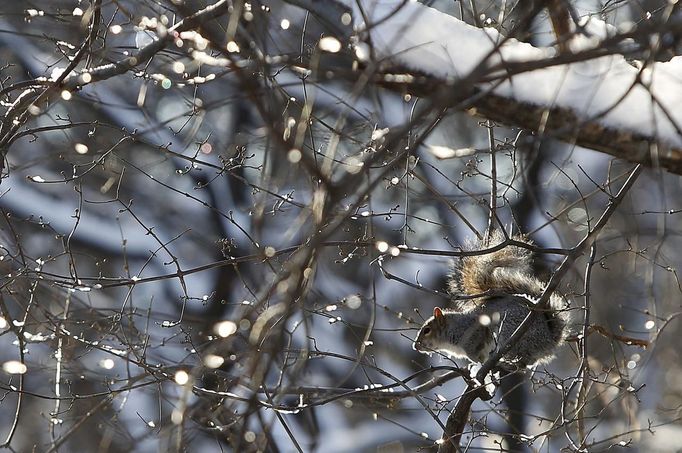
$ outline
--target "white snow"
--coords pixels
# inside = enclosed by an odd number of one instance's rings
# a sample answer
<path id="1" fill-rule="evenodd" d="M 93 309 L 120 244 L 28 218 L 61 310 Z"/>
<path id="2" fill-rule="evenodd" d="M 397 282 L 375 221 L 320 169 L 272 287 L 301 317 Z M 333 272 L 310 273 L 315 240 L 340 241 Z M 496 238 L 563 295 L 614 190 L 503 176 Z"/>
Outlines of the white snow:
<path id="1" fill-rule="evenodd" d="M 582 119 L 595 121 L 612 128 L 640 133 L 676 147 L 682 147 L 682 56 L 665 63 L 654 63 L 641 70 L 628 63 L 622 55 L 616 54 L 586 61 L 543 68 L 515 75 L 494 87 L 492 83 L 478 84 L 479 88 L 491 88 L 496 95 L 541 106 L 569 108 Z M 554 48 L 540 48 L 512 39 L 507 40 L 492 28 L 476 28 L 437 10 L 418 3 L 395 0 L 365 0 L 353 4 L 356 30 L 370 39 L 377 59 L 393 62 L 405 67 L 435 76 L 445 81 L 453 81 L 466 76 L 481 65 L 487 69 L 506 62 L 532 62 L 549 58 L 555 55 Z M 595 18 L 590 18 L 586 28 L 591 36 L 576 36 L 570 47 L 575 51 L 599 47 L 601 40 L 616 33 L 616 29 Z M 362 22 L 361 6 L 369 26 Z M 644 85 L 634 82 L 639 75 Z M 507 76 L 501 71 L 497 72 L 501 79 Z"/>

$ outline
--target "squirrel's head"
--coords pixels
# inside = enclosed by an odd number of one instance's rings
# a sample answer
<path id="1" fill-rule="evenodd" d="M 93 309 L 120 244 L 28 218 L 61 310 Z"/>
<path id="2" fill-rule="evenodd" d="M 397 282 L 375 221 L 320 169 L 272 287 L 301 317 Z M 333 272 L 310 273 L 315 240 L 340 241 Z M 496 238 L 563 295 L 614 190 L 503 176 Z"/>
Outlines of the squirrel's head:
<path id="1" fill-rule="evenodd" d="M 445 312 L 439 308 L 435 308 L 433 317 L 429 318 L 422 326 L 413 344 L 413 349 L 421 353 L 430 354 L 434 352 L 439 352 L 454 358 L 465 358 L 471 361 L 484 362 L 491 347 L 490 342 L 492 335 L 489 328 L 481 324 L 478 315 L 461 313 L 451 311 Z"/>
<path id="2" fill-rule="evenodd" d="M 446 330 L 446 321 L 445 316 L 441 308 L 437 307 L 434 310 L 434 315 L 423 324 L 413 344 L 413 349 L 420 352 L 429 354 L 441 348 L 440 345 L 443 340 L 443 335 Z"/>

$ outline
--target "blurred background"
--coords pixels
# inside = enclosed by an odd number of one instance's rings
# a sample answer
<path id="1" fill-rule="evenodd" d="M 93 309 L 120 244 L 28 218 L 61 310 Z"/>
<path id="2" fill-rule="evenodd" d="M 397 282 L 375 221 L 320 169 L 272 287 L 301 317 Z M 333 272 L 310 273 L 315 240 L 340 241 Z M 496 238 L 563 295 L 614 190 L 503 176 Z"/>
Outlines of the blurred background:
<path id="1" fill-rule="evenodd" d="M 436 306 L 451 306 L 445 283 L 454 255 L 488 228 L 492 189 L 496 224 L 511 233 L 526 232 L 540 249 L 570 249 L 584 237 L 634 166 L 612 157 L 434 105 L 395 85 L 386 86 L 373 76 L 381 63 L 358 59 L 357 17 L 336 1 L 219 2 L 213 17 L 203 1 L 4 0 L 0 6 L 0 90 L 3 114 L 0 141 L 4 162 L 0 193 L 0 364 L 0 445 L 13 451 L 283 451 L 365 452 L 435 451 L 448 415 L 467 385 L 457 376 L 468 364 L 413 351 L 415 332 Z M 680 356 L 681 178 L 659 169 L 646 169 L 600 234 L 593 252 L 580 257 L 560 287 L 572 304 L 575 337 L 559 350 L 555 361 L 502 383 L 492 401 L 475 403 L 463 440 L 471 451 L 600 451 L 610 449 L 673 452 L 681 450 L 682 363 Z M 481 21 L 505 34 L 528 13 L 530 1 L 434 2 L 428 4 L 472 24 Z M 614 25 L 654 20 L 667 12 L 667 1 L 572 2 L 578 15 L 594 15 Z M 542 47 L 555 42 L 544 8 L 515 36 Z M 536 253 L 536 272 L 546 281 L 562 260 L 561 253 Z M 580 352 L 578 342 L 588 304 L 593 329 Z M 54 86 L 72 62 L 76 70 L 61 86 Z"/>

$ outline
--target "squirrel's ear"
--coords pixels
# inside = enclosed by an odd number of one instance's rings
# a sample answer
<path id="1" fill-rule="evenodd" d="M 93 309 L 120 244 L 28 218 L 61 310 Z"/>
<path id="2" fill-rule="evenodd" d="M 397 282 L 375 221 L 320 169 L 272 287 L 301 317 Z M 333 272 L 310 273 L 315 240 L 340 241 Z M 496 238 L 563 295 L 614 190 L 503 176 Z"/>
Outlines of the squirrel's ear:
<path id="1" fill-rule="evenodd" d="M 435 307 L 434 310 L 434 318 L 437 319 L 442 319 L 444 316 L 442 311 L 439 307 Z"/>

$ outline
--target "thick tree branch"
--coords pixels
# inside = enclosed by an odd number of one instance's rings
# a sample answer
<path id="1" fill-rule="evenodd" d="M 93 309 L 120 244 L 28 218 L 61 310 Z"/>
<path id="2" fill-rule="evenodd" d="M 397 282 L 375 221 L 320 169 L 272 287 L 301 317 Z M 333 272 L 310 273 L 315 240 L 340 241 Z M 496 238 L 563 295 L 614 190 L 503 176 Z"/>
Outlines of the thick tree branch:
<path id="1" fill-rule="evenodd" d="M 541 138 L 552 138 L 611 155 L 617 158 L 651 167 L 659 167 L 669 172 L 682 175 L 682 149 L 670 146 L 655 139 L 629 130 L 621 130 L 607 127 L 598 121 L 598 118 L 589 119 L 581 118 L 568 108 L 535 105 L 494 94 L 486 90 L 474 89 L 466 99 L 451 99 L 447 103 L 472 115 L 510 126 L 532 131 Z M 428 76 L 411 74 L 403 77 L 392 73 L 388 79 L 401 79 L 400 83 L 380 81 L 381 85 L 395 91 L 416 94 L 424 98 L 447 99 L 443 92 L 444 82 Z M 378 78 L 385 80 L 386 75 L 382 73 Z M 396 68 L 401 73 L 405 68 Z"/>
<path id="2" fill-rule="evenodd" d="M 511 126 L 531 130 L 543 137 L 550 137 L 609 154 L 631 162 L 664 169 L 682 175 L 682 117 L 678 103 L 679 84 L 675 62 L 662 63 L 653 61 L 660 48 L 648 45 L 649 37 L 662 32 L 676 33 L 682 24 L 672 19 L 651 25 L 646 24 L 621 34 L 600 21 L 592 25 L 596 33 L 575 31 L 565 51 L 556 55 L 551 49 L 534 47 L 500 35 L 497 30 L 475 28 L 451 16 L 418 4 L 403 5 L 397 1 L 363 20 L 358 32 L 372 48 L 370 65 L 380 61 L 380 71 L 375 74 L 375 82 L 396 91 L 430 99 L 435 106 L 465 111 Z M 636 65 L 627 61 L 634 56 L 646 58 Z M 586 39 L 599 39 L 599 45 Z"/>

